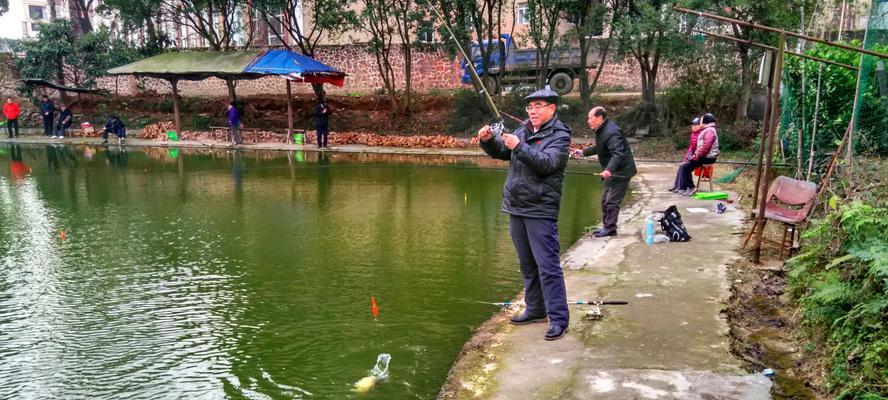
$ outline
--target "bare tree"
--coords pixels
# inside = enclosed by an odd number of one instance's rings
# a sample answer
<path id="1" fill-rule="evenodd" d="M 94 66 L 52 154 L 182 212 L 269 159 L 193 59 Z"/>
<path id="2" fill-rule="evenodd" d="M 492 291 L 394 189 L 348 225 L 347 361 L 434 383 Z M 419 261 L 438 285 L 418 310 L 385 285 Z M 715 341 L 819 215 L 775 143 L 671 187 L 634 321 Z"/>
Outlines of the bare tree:
<path id="1" fill-rule="evenodd" d="M 318 44 L 322 38 L 339 35 L 349 28 L 356 25 L 356 17 L 354 11 L 350 10 L 353 0 L 253 0 L 251 6 L 267 25 L 270 33 L 279 39 L 282 46 L 291 51 L 298 50 L 303 54 L 316 60 Z M 326 94 L 322 84 L 312 84 L 312 88 L 320 101 L 324 101 Z M 302 18 L 313 23 L 307 27 Z"/>
<path id="2" fill-rule="evenodd" d="M 237 46 L 235 36 L 241 28 L 239 8 L 241 5 L 239 0 L 160 0 L 160 5 L 163 12 L 160 17 L 165 21 L 188 27 L 204 40 L 210 49 L 216 51 L 225 51 L 232 50 Z M 225 80 L 231 102 L 236 100 L 236 81 L 232 78 L 226 76 Z"/>
<path id="3" fill-rule="evenodd" d="M 94 0 L 67 0 L 69 13 L 75 37 L 81 37 L 86 34 L 93 31 L 93 27 L 90 18 L 90 12 L 94 4 Z"/>
<path id="4" fill-rule="evenodd" d="M 528 0 L 529 28 L 528 33 L 537 51 L 537 64 L 538 68 L 537 87 L 541 87 L 546 84 L 548 77 L 548 68 L 552 53 L 557 41 L 560 37 L 558 30 L 558 26 L 564 15 L 570 2 L 569 0 Z"/>

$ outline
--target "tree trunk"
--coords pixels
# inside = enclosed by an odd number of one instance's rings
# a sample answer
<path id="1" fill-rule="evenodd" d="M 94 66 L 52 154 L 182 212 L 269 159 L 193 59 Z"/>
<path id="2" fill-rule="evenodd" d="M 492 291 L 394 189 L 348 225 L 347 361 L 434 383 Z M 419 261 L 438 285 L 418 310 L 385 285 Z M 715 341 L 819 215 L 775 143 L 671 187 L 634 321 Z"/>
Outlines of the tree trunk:
<path id="1" fill-rule="evenodd" d="M 236 103 L 237 101 L 236 93 L 235 89 L 236 87 L 236 83 L 234 79 L 232 78 L 225 78 L 225 82 L 227 87 L 229 96 L 229 100 Z"/>
<path id="2" fill-rule="evenodd" d="M 752 70 L 748 48 L 740 48 L 739 53 L 741 64 L 741 90 L 740 97 L 736 106 L 736 119 L 739 121 L 747 119 L 748 115 L 748 104 L 751 92 L 752 84 Z"/>
<path id="3" fill-rule="evenodd" d="M 404 115 L 408 116 L 412 114 L 412 95 L 411 97 L 412 89 L 412 50 L 409 41 L 408 41 L 403 44 L 404 60 L 405 84 L 405 102 Z"/>

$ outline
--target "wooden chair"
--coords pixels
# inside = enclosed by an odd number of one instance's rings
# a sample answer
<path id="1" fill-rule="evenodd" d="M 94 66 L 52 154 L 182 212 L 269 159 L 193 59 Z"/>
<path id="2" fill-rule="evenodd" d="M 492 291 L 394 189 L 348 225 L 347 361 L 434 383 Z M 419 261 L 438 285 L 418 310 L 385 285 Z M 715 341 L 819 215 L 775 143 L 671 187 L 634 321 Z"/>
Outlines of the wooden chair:
<path id="1" fill-rule="evenodd" d="M 785 176 L 778 176 L 770 186 L 765 204 L 765 217 L 762 229 L 768 220 L 778 221 L 784 224 L 783 236 L 780 242 L 762 239 L 763 242 L 780 246 L 780 257 L 783 258 L 784 249 L 789 248 L 788 255 L 797 246 L 795 240 L 797 232 L 797 226 L 806 220 L 813 204 L 817 188 L 815 183 L 793 179 Z M 756 232 L 757 223 L 753 225 L 746 236 L 743 246 L 745 248 L 749 240 Z M 753 210 L 755 216 L 759 210 Z M 790 208 L 786 206 L 797 207 Z"/>
<path id="2" fill-rule="evenodd" d="M 694 173 L 698 176 L 696 184 L 694 190 L 692 194 L 697 192 L 700 190 L 702 181 L 705 177 L 709 184 L 709 192 L 715 191 L 713 190 L 712 177 L 714 169 L 713 164 L 704 164 L 696 169 Z"/>

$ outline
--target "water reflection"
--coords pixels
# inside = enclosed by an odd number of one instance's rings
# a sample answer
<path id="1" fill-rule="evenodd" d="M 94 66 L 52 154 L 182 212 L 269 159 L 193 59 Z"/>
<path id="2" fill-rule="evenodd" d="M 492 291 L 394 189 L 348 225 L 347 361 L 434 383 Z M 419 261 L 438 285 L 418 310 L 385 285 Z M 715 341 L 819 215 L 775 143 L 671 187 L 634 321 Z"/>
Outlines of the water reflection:
<path id="1" fill-rule="evenodd" d="M 470 330 L 498 310 L 459 299 L 504 300 L 514 295 L 521 287 L 507 230 L 507 218 L 499 211 L 505 164 L 469 157 L 380 156 L 363 154 L 182 150 L 172 158 L 167 149 L 128 150 L 116 147 L 90 149 L 51 146 L 8 149 L 8 176 L 0 175 L 0 398 L 355 398 L 350 389 L 382 351 L 392 354 L 391 378 L 370 395 L 382 399 L 433 398 Z M 594 223 L 594 186 L 568 173 L 560 229 L 564 246 L 575 240 L 584 226 Z M 371 295 L 379 300 L 379 319 L 369 313 Z M 26 161 L 30 173 L 19 177 L 12 171 Z"/>

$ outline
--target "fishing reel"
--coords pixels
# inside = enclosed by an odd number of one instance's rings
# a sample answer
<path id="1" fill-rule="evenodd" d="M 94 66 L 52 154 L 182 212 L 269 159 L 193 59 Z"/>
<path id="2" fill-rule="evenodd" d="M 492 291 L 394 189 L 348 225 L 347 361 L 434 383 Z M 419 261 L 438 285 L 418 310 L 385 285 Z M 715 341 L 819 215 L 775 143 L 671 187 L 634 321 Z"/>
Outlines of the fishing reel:
<path id="1" fill-rule="evenodd" d="M 500 136 L 505 132 L 507 132 L 504 124 L 502 120 L 497 120 L 497 121 L 490 124 L 490 132 L 495 136 Z"/>
<path id="2" fill-rule="evenodd" d="M 604 315 L 600 306 L 604 303 L 599 301 L 600 302 L 590 302 L 588 310 L 586 311 L 585 318 L 591 321 L 597 321 L 603 319 Z"/>

